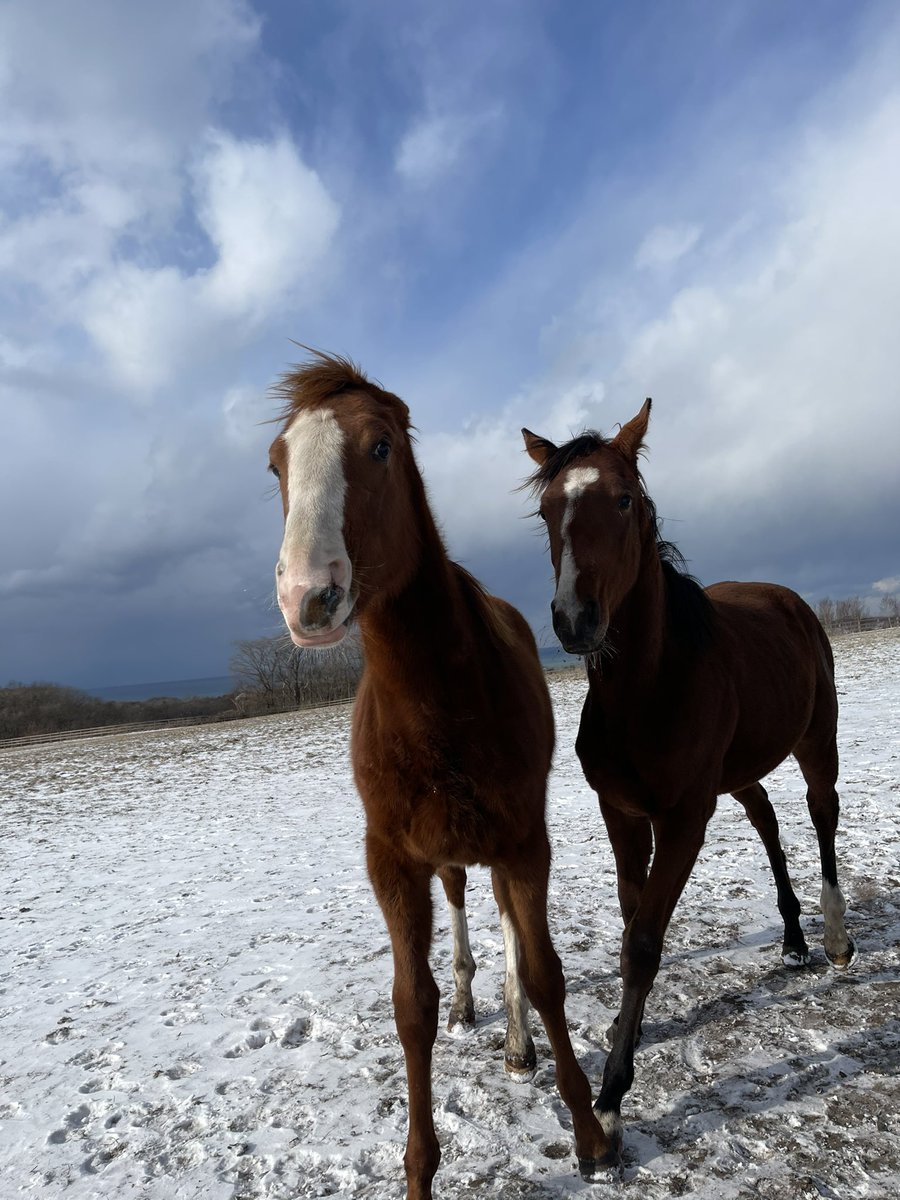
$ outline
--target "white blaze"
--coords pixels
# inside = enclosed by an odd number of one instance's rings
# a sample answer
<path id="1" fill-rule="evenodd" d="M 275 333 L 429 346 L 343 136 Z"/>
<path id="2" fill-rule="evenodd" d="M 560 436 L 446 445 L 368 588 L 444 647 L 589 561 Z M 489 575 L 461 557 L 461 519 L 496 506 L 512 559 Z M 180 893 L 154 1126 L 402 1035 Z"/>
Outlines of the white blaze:
<path id="1" fill-rule="evenodd" d="M 562 551 L 555 599 L 556 607 L 563 610 L 574 625 L 580 608 L 576 593 L 576 583 L 578 571 L 571 545 L 569 530 L 574 514 L 576 502 L 588 486 L 598 481 L 600 476 L 599 470 L 593 467 L 576 467 L 569 470 L 564 481 L 564 489 L 567 499 L 567 503 L 561 526 Z"/>
<path id="2" fill-rule="evenodd" d="M 349 592 L 352 572 L 343 537 L 344 507 L 346 488 L 342 458 L 344 434 L 331 409 L 316 409 L 298 413 L 283 435 L 287 451 L 288 476 L 287 480 L 288 508 L 278 566 L 278 600 L 290 625 L 297 622 L 300 601 L 308 589 L 326 587 L 334 582 Z M 350 607 L 348 599 L 335 614 L 335 626 L 345 619 Z"/>

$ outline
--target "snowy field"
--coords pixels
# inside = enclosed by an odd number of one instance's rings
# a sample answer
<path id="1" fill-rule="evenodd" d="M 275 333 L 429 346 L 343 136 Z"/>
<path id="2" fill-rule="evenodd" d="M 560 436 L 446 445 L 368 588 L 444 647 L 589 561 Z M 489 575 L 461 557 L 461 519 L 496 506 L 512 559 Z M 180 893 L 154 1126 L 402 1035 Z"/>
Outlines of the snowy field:
<path id="1" fill-rule="evenodd" d="M 362 866 L 363 819 L 348 765 L 348 708 L 0 752 L 3 895 L 0 970 L 0 1194 L 153 1200 L 402 1196 L 406 1106 L 402 1058 L 391 1018 L 389 945 Z M 435 1196 L 534 1200 L 578 1196 L 632 1200 L 689 1195 L 707 1200 L 896 1197 L 900 1192 L 900 638 L 890 632 L 838 640 L 842 773 L 841 877 L 860 958 L 845 974 L 828 968 L 822 951 L 818 859 L 799 774 L 791 762 L 768 779 L 813 955 L 811 968 L 791 972 L 780 964 L 781 931 L 763 850 L 735 801 L 722 799 L 696 870 L 676 912 L 636 1061 L 637 1079 L 625 1103 L 625 1174 L 591 1186 L 576 1175 L 568 1113 L 559 1102 L 543 1030 L 536 1036 L 540 1065 L 532 1084 L 509 1083 L 502 1069 L 502 942 L 485 870 L 470 874 L 470 907 L 479 1027 L 466 1038 L 439 1033 L 434 1062 L 436 1122 L 443 1153 Z M 575 1048 L 597 1091 L 605 1057 L 604 1032 L 617 1008 L 619 923 L 611 854 L 572 749 L 585 682 L 572 674 L 552 680 L 559 743 L 548 805 L 554 857 L 551 923 L 569 983 L 568 1012 Z M 449 924 L 439 893 L 433 963 L 446 1011 L 451 979 Z"/>

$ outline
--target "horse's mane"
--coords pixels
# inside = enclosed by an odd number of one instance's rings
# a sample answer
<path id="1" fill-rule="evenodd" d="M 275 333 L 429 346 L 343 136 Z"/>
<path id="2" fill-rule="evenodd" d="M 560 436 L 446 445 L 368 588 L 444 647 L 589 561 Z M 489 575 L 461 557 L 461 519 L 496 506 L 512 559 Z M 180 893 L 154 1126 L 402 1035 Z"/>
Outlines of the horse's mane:
<path id="1" fill-rule="evenodd" d="M 701 584 L 688 570 L 685 558 L 675 544 L 661 536 L 661 523 L 655 503 L 647 492 L 642 475 L 638 470 L 637 479 L 665 580 L 667 613 L 671 632 L 695 651 L 704 648 L 711 638 L 714 621 L 714 608 Z M 613 447 L 613 441 L 595 430 L 586 430 L 555 449 L 524 483 L 539 493 L 567 467 L 605 447 Z"/>
<path id="2" fill-rule="evenodd" d="M 611 445 L 611 439 L 605 437 L 597 431 L 585 430 L 565 444 L 554 448 L 545 460 L 528 478 L 523 486 L 530 487 L 536 491 L 541 491 L 564 470 L 574 462 L 591 454 L 604 447 Z M 552 446 L 547 440 L 541 439 L 544 446 Z"/>
<path id="3" fill-rule="evenodd" d="M 392 393 L 386 391 L 375 381 L 369 379 L 357 364 L 347 357 L 304 347 L 312 356 L 308 361 L 294 366 L 282 374 L 271 389 L 272 395 L 283 403 L 275 421 L 286 421 L 302 409 L 315 408 L 343 393 L 351 391 L 362 392 L 389 407 L 400 420 L 405 430 L 409 429 L 409 413 L 406 404 Z"/>
<path id="4" fill-rule="evenodd" d="M 508 648 L 515 643 L 515 633 L 509 623 L 501 606 L 478 579 L 457 562 L 450 560 L 451 568 L 456 574 L 475 611 L 482 617 L 495 644 L 502 648 Z"/>

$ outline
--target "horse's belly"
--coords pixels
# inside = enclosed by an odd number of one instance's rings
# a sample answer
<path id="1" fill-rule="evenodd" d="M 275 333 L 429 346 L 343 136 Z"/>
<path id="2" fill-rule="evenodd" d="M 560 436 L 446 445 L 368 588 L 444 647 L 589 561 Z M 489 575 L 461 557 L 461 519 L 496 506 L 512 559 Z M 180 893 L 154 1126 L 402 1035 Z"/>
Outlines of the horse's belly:
<path id="1" fill-rule="evenodd" d="M 741 719 L 722 762 L 722 779 L 718 789 L 720 793 L 733 792 L 761 780 L 788 758 L 808 727 L 809 713 L 805 706 L 800 712 L 795 705 L 792 711 L 779 711 L 776 703 L 771 709 L 763 713 L 764 721 L 758 713 Z"/>

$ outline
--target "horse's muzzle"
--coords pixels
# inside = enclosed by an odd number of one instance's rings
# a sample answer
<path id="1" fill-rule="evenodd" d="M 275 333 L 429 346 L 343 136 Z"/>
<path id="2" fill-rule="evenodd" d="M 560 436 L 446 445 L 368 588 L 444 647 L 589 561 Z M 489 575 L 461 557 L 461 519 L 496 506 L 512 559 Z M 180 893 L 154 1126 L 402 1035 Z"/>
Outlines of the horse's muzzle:
<path id="1" fill-rule="evenodd" d="M 557 606 L 555 599 L 551 604 L 553 627 L 556 635 L 566 652 L 575 655 L 587 655 L 598 649 L 606 632 L 606 622 L 602 621 L 599 604 L 593 600 L 585 601 L 573 618 L 567 610 Z"/>

